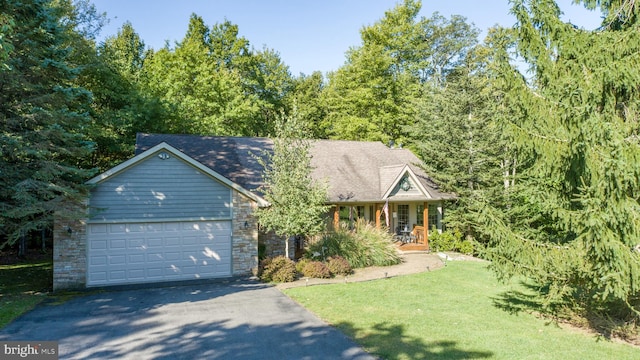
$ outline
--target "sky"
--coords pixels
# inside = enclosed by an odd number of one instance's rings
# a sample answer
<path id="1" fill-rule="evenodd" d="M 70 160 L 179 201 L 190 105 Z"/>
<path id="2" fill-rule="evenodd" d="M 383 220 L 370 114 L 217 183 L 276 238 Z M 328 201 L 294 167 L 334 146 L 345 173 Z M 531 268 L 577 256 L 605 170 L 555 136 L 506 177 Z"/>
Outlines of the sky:
<path id="1" fill-rule="evenodd" d="M 109 24 L 103 28 L 98 41 L 117 34 L 123 23 L 129 20 L 148 48 L 161 49 L 167 41 L 172 45 L 184 37 L 191 13 L 201 16 L 208 27 L 226 20 L 239 26 L 239 36 L 245 37 L 255 49 L 269 48 L 278 52 L 283 62 L 289 66 L 291 74 L 296 76 L 302 73 L 309 75 L 315 71 L 327 72 L 336 70 L 345 63 L 345 52 L 351 47 L 361 45 L 360 30 L 363 26 L 371 25 L 383 17 L 386 11 L 392 9 L 398 4 L 398 0 L 91 0 L 99 12 L 106 12 Z M 509 0 L 423 0 L 420 16 L 430 17 L 435 11 L 448 18 L 452 15 L 462 15 L 482 31 L 482 38 L 486 33 L 486 29 L 497 24 L 508 27 L 515 23 L 515 18 L 509 14 Z M 564 18 L 581 27 L 593 29 L 599 26 L 600 13 L 588 11 L 579 5 L 572 5 L 570 0 L 557 0 L 561 10 L 565 13 Z"/>

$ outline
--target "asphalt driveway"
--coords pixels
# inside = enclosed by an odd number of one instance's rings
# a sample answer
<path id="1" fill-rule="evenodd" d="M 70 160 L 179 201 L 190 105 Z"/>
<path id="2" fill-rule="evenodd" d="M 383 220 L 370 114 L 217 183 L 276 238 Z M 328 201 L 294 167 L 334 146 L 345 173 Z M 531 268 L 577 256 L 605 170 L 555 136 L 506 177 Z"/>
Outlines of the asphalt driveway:
<path id="1" fill-rule="evenodd" d="M 104 292 L 77 297 L 61 304 L 43 304 L 0 330 L 0 340 L 16 340 L 59 341 L 60 359 L 359 359 L 374 359 L 340 332 L 326 324 L 284 295 L 274 287 L 244 279 L 224 281 L 168 287 Z"/>

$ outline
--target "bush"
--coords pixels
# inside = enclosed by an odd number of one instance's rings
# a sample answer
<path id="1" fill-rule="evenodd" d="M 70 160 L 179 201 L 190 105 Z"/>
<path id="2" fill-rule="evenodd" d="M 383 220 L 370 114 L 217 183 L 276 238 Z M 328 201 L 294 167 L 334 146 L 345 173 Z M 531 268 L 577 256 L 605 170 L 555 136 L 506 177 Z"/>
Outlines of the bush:
<path id="1" fill-rule="evenodd" d="M 267 258 L 263 261 L 259 275 L 262 280 L 268 282 L 287 282 L 294 281 L 296 277 L 296 267 L 294 262 L 285 256 L 279 256 L 272 258 Z"/>
<path id="2" fill-rule="evenodd" d="M 465 241 L 461 241 L 457 247 L 457 251 L 463 254 L 468 255 L 472 255 L 474 250 L 473 241 L 471 240 L 463 240 Z"/>
<path id="3" fill-rule="evenodd" d="M 308 257 L 315 253 L 322 254 L 327 258 L 339 255 L 346 259 L 352 268 L 358 268 L 372 266 L 385 266 L 394 265 L 400 263 L 400 258 L 393 242 L 393 235 L 382 228 L 377 228 L 373 225 L 363 220 L 358 220 L 353 231 L 346 228 L 340 228 L 334 232 L 328 233 L 309 245 Z"/>
<path id="4" fill-rule="evenodd" d="M 433 227 L 429 237 L 430 247 L 435 251 L 454 251 L 469 255 L 473 254 L 474 247 L 471 239 L 462 240 L 464 235 L 457 229 L 445 231 L 441 233 L 434 228 Z"/>
<path id="5" fill-rule="evenodd" d="M 307 277 L 318 278 L 332 278 L 331 272 L 326 264 L 320 261 L 308 261 L 304 267 L 302 274 Z"/>
<path id="6" fill-rule="evenodd" d="M 304 272 L 304 268 L 311 260 L 307 258 L 302 258 L 298 260 L 296 264 L 296 269 L 298 273 L 303 274 Z"/>
<path id="7" fill-rule="evenodd" d="M 430 232 L 429 237 L 430 247 L 435 251 L 456 251 L 457 245 L 462 239 L 462 235 L 457 229 L 453 231 L 449 230 L 445 231 L 441 233 L 434 227 Z"/>
<path id="8" fill-rule="evenodd" d="M 327 266 L 332 274 L 335 276 L 340 275 L 346 276 L 352 273 L 352 269 L 348 261 L 342 256 L 337 255 L 329 258 L 327 262 Z"/>

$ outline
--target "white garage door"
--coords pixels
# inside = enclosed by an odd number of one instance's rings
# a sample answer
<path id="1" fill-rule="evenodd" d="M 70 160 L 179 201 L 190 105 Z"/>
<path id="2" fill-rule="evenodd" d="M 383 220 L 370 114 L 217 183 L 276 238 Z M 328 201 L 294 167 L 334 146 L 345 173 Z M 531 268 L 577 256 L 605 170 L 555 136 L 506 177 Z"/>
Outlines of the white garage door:
<path id="1" fill-rule="evenodd" d="M 209 221 L 203 222 L 130 223 L 106 224 L 89 224 L 88 229 L 88 252 L 87 285 L 91 286 L 201 279 L 231 276 L 231 221 Z"/>

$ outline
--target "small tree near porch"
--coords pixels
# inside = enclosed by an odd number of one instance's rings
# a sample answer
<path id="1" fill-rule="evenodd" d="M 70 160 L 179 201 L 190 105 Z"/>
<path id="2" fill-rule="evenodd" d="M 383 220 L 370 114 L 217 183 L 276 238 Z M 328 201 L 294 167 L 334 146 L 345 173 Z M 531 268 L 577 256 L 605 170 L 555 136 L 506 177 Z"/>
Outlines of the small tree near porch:
<path id="1" fill-rule="evenodd" d="M 327 197 L 327 186 L 314 181 L 311 176 L 312 168 L 309 152 L 310 142 L 304 138 L 305 133 L 295 114 L 290 117 L 281 117 L 275 123 L 276 135 L 273 141 L 273 152 L 264 151 L 258 161 L 265 169 L 263 175 L 264 184 L 262 190 L 265 198 L 271 205 L 265 208 L 258 209 L 256 215 L 260 223 L 266 231 L 272 231 L 285 239 L 285 252 L 289 257 L 289 241 L 290 237 L 303 234 L 308 236 L 317 234 L 323 230 L 325 225 L 323 217 L 330 207 L 326 205 Z"/>

